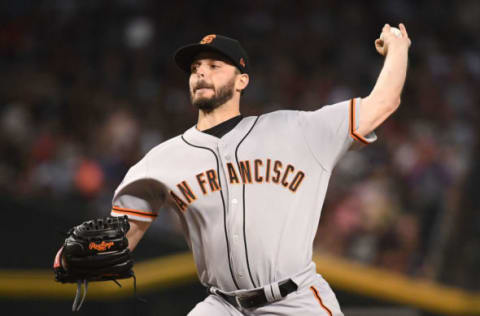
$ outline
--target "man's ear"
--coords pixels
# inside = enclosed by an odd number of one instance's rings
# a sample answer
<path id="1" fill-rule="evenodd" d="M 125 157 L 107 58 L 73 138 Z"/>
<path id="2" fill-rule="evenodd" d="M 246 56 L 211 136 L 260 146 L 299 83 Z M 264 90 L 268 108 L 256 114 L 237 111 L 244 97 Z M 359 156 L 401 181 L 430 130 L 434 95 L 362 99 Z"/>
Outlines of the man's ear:
<path id="1" fill-rule="evenodd" d="M 242 91 L 248 86 L 249 82 L 249 75 L 244 73 L 245 74 L 240 74 L 237 80 L 237 90 Z"/>

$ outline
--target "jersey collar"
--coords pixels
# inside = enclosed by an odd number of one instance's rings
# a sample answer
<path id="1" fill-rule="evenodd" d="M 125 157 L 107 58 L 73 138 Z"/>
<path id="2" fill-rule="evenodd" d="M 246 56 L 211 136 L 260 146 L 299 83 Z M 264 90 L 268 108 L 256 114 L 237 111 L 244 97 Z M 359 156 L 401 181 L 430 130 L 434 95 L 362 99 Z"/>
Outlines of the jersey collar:
<path id="1" fill-rule="evenodd" d="M 231 142 L 240 141 L 247 132 L 248 132 L 255 121 L 256 117 L 252 116 L 248 117 L 244 117 L 232 130 L 225 134 L 222 138 L 218 138 L 214 136 L 202 132 L 197 129 L 195 125 L 190 128 L 186 130 L 183 136 L 186 140 L 194 145 L 208 147 L 212 149 L 216 148 L 219 144 L 227 142 Z"/>

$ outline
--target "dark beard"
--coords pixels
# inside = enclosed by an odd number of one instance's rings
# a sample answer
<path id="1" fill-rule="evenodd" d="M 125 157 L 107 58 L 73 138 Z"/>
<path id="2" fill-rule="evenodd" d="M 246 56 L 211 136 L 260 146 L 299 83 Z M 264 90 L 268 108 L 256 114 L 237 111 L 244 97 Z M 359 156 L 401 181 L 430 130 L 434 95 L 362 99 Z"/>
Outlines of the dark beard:
<path id="1" fill-rule="evenodd" d="M 232 99 L 234 90 L 234 79 L 233 79 L 227 83 L 222 87 L 210 98 L 200 98 L 194 101 L 193 99 L 193 95 L 191 95 L 191 101 L 194 106 L 205 113 L 209 113 L 223 104 Z"/>

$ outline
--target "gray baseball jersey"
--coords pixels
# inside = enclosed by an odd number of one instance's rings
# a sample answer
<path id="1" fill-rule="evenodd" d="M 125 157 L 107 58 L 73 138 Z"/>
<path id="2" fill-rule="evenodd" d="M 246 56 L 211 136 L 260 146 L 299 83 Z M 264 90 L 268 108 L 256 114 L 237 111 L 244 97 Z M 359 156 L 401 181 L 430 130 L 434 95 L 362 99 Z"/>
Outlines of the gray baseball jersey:
<path id="1" fill-rule="evenodd" d="M 315 269 L 312 259 L 312 247 L 332 169 L 354 140 L 368 144 L 377 138 L 373 133 L 364 138 L 355 132 L 358 127 L 360 97 L 311 111 L 278 111 L 255 117 L 246 117 L 231 131 L 219 138 L 201 132 L 194 127 L 152 149 L 143 159 L 130 169 L 114 195 L 112 216 L 126 215 L 135 220 L 152 221 L 165 201 L 165 191 L 175 203 L 183 225 L 184 234 L 193 253 L 200 280 L 205 285 L 214 286 L 225 291 L 233 291 L 256 288 Z"/>

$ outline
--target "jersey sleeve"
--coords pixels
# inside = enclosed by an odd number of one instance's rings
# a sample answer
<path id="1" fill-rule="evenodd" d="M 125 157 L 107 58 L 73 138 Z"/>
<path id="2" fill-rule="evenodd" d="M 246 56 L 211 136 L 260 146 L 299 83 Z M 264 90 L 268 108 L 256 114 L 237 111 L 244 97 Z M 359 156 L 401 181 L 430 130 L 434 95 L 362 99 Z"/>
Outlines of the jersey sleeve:
<path id="1" fill-rule="evenodd" d="M 165 191 L 161 184 L 154 179 L 148 177 L 148 172 L 146 158 L 145 158 L 129 169 L 125 177 L 119 186 L 115 191 L 112 203 L 111 216 L 121 216 L 126 215 L 132 219 L 149 222 L 155 219 L 159 210 L 162 206 L 165 200 Z"/>
<path id="2" fill-rule="evenodd" d="M 353 99 L 331 105 L 325 106 L 316 111 L 304 112 L 300 112 L 301 127 L 303 131 L 306 142 L 315 157 L 322 167 L 329 171 L 332 170 L 337 162 L 350 147 L 354 141 L 364 144 L 368 144 L 374 142 L 377 138 L 374 132 L 364 137 L 357 133 L 359 125 L 361 97 Z"/>

